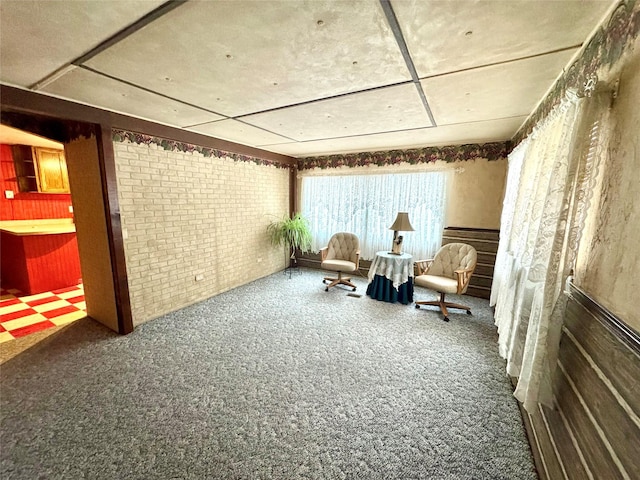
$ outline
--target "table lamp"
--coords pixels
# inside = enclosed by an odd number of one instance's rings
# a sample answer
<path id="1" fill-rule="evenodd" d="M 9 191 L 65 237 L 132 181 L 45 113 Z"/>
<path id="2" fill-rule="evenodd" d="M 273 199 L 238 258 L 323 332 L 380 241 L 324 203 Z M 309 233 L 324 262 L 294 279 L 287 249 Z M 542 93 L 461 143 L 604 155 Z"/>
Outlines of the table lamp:
<path id="1" fill-rule="evenodd" d="M 410 223 L 408 216 L 408 212 L 399 212 L 393 224 L 388 228 L 394 231 L 393 244 L 391 254 L 401 255 L 401 247 L 403 239 L 403 236 L 399 235 L 399 231 L 414 231 L 414 229 Z"/>

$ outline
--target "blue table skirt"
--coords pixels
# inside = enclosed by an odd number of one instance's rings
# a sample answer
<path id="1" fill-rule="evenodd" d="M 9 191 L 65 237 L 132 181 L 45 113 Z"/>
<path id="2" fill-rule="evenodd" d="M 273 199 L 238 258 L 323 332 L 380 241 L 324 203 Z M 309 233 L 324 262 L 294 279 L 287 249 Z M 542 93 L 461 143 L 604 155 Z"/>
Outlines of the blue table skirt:
<path id="1" fill-rule="evenodd" d="M 409 277 L 407 282 L 399 286 L 399 289 L 394 289 L 392 281 L 381 275 L 375 275 L 373 280 L 369 284 L 367 288 L 366 294 L 375 299 L 392 303 L 399 302 L 405 304 L 413 302 L 413 278 Z"/>

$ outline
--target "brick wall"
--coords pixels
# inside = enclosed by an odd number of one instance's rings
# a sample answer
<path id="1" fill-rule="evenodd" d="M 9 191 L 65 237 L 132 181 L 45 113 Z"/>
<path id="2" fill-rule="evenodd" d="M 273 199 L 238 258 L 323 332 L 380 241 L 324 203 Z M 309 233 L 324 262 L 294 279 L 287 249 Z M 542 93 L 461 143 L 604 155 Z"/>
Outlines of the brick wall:
<path id="1" fill-rule="evenodd" d="M 135 325 L 285 268 L 284 248 L 271 247 L 265 230 L 269 222 L 289 213 L 289 169 L 260 165 L 247 161 L 235 161 L 228 157 L 206 157 L 200 153 L 167 150 L 155 144 L 133 143 L 114 141 L 120 206 L 133 318 Z"/>

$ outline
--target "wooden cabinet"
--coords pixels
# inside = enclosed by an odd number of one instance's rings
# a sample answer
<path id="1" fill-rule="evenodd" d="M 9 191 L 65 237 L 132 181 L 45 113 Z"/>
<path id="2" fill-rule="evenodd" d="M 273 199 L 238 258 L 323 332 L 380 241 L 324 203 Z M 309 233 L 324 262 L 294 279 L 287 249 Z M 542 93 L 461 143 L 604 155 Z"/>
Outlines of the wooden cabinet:
<path id="1" fill-rule="evenodd" d="M 23 145 L 14 145 L 12 148 L 13 157 L 18 185 L 19 191 L 22 192 L 37 192 L 38 188 L 35 165 L 33 158 L 32 146 Z"/>
<path id="2" fill-rule="evenodd" d="M 14 161 L 19 188 L 21 192 L 62 193 L 70 193 L 66 162 L 63 150 L 39 147 L 34 147 L 23 145 L 14 145 L 13 150 Z"/>
<path id="3" fill-rule="evenodd" d="M 38 186 L 38 191 L 45 193 L 70 193 L 66 162 L 64 155 L 64 151 L 37 147 L 33 148 L 36 167 Z"/>
<path id="4" fill-rule="evenodd" d="M 33 295 L 44 292 L 69 287 L 82 282 L 76 234 L 72 233 L 12 234 L 3 229 L 0 233 L 0 239 L 2 246 L 0 253 L 0 267 L 2 271 L 1 283 L 4 288 L 15 288 L 28 295 Z"/>

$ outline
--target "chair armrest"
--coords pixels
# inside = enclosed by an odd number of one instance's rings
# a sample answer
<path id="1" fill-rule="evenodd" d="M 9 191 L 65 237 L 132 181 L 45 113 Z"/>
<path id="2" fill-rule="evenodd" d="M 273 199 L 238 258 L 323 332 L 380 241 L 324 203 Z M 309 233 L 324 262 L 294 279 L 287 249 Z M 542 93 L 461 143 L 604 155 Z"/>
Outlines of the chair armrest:
<path id="1" fill-rule="evenodd" d="M 327 256 L 328 251 L 328 247 L 323 247 L 325 248 L 321 248 L 319 252 L 320 252 L 321 258 L 321 262 L 324 262 Z"/>
<path id="2" fill-rule="evenodd" d="M 454 271 L 457 277 L 457 294 L 461 294 L 466 288 L 470 280 L 472 274 L 476 266 L 466 269 L 459 269 Z"/>
<path id="3" fill-rule="evenodd" d="M 421 275 L 426 274 L 434 259 L 428 259 L 424 260 L 418 260 L 414 262 L 415 267 L 416 265 L 417 271 L 417 275 Z"/>

